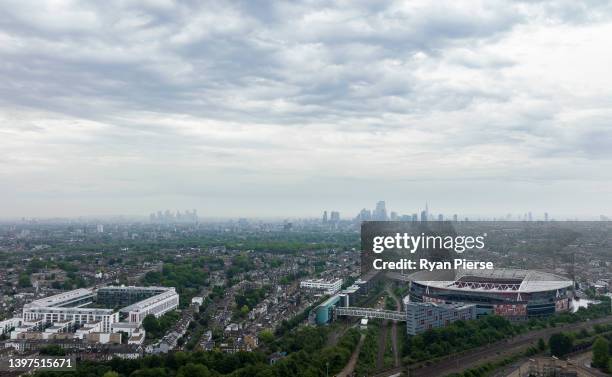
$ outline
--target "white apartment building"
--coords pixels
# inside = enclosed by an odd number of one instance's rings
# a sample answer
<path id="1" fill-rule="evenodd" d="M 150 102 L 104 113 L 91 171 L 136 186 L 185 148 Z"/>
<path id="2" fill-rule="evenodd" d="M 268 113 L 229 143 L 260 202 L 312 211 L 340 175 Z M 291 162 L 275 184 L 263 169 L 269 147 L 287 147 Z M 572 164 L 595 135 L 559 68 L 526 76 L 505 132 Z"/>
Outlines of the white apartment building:
<path id="1" fill-rule="evenodd" d="M 53 331 L 55 331 L 55 325 L 69 322 L 73 328 L 82 328 L 79 334 L 81 338 L 92 332 L 109 333 L 113 332 L 113 326 L 120 322 L 120 313 L 127 313 L 127 321 L 133 323 L 140 324 L 147 314 L 152 314 L 158 317 L 178 307 L 179 297 L 174 288 L 162 287 L 144 287 L 124 286 L 116 287 L 110 286 L 101 288 L 95 291 L 88 289 L 77 289 L 37 300 L 24 305 L 22 316 L 20 324 L 14 325 L 15 321 L 6 324 L 0 329 L 16 327 L 15 336 L 20 332 L 29 331 L 34 331 L 44 325 L 53 324 Z M 91 307 L 96 299 L 98 306 L 101 304 L 115 307 L 122 304 L 126 306 L 118 311 L 108 308 Z M 91 323 L 96 323 L 96 331 L 89 329 Z M 56 331 L 62 332 L 66 330 L 62 328 Z M 40 324 L 35 326 L 34 322 Z"/>
<path id="2" fill-rule="evenodd" d="M 151 314 L 156 317 L 160 317 L 164 314 L 177 308 L 179 303 L 179 297 L 174 288 L 168 288 L 163 292 L 161 293 L 123 308 L 119 311 L 123 313 L 128 313 L 128 322 L 140 324 L 147 315 Z"/>
<path id="3" fill-rule="evenodd" d="M 18 327 L 22 324 L 23 320 L 23 319 L 19 317 L 16 317 L 1 321 L 0 322 L 0 335 L 5 334 L 12 330 L 13 328 L 17 328 Z"/>
<path id="4" fill-rule="evenodd" d="M 119 314 L 112 309 L 89 308 L 87 305 L 93 304 L 94 292 L 88 289 L 77 289 L 72 291 L 67 292 L 37 300 L 24 305 L 22 316 L 25 322 L 30 322 L 40 320 L 45 324 L 56 323 L 66 321 L 74 321 L 75 326 L 79 326 L 89 322 L 95 322 L 100 321 L 102 324 L 102 331 L 109 333 L 112 323 L 119 321 Z"/>
<path id="5" fill-rule="evenodd" d="M 323 279 L 308 279 L 300 282 L 300 288 L 311 290 L 322 291 L 326 294 L 332 295 L 339 291 L 341 288 L 343 281 L 342 279 L 333 279 L 329 280 Z"/>

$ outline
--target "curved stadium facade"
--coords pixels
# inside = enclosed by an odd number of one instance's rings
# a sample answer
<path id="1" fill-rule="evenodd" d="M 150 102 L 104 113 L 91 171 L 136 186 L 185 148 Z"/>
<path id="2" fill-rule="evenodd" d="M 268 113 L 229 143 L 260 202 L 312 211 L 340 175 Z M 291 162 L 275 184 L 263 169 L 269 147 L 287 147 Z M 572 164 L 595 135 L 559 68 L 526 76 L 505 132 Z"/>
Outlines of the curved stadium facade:
<path id="1" fill-rule="evenodd" d="M 459 270 L 454 273 L 452 278 L 427 271 L 420 271 L 408 276 L 411 282 L 410 295 L 411 301 L 418 302 L 447 303 L 460 303 L 477 304 L 477 315 L 494 314 L 503 316 L 513 320 L 522 320 L 535 317 L 547 316 L 559 312 L 569 311 L 570 305 L 570 298 L 567 290 L 573 285 L 572 281 L 563 277 L 548 273 L 530 270 L 497 269 L 482 271 L 471 271 Z"/>

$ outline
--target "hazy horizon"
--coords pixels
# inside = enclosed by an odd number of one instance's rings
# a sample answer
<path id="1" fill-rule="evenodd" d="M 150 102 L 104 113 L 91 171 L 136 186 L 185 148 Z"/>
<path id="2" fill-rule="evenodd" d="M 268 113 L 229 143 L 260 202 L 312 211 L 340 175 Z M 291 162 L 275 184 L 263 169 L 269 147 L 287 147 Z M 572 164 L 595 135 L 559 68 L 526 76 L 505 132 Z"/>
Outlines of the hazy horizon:
<path id="1" fill-rule="evenodd" d="M 121 219 L 128 221 L 142 221 L 149 222 L 149 216 L 159 211 L 164 212 L 168 210 L 174 215 L 179 210 L 183 215 L 187 211 L 196 210 L 200 222 L 207 222 L 237 220 L 243 218 L 251 220 L 272 221 L 297 220 L 314 220 L 321 219 L 325 210 L 330 217 L 331 211 L 339 211 L 342 220 L 354 220 L 362 209 L 373 211 L 375 206 L 367 206 L 356 209 L 323 208 L 319 212 L 305 213 L 292 213 L 287 208 L 277 214 L 263 215 L 256 212 L 233 213 L 233 212 L 220 215 L 208 212 L 200 208 L 175 208 L 165 207 L 152 210 L 146 213 L 86 213 L 70 215 L 34 216 L 0 216 L 0 222 L 19 222 L 23 220 L 29 221 L 34 220 L 40 221 L 61 220 L 105 221 L 112 222 Z M 610 217 L 604 213 L 558 213 L 547 211 L 542 212 L 529 210 L 522 211 L 496 211 L 491 208 L 488 212 L 458 211 L 453 211 L 441 208 L 430 208 L 429 212 L 436 219 L 439 214 L 443 215 L 445 220 L 451 220 L 455 214 L 460 221 L 467 218 L 472 221 L 490 221 L 494 219 L 501 221 L 520 221 L 530 213 L 534 221 L 543 221 L 547 214 L 550 221 L 601 221 L 601 216 Z M 389 207 L 387 202 L 387 215 L 394 211 L 400 216 L 417 214 L 418 217 L 425 206 L 404 210 L 401 208 Z"/>
<path id="2" fill-rule="evenodd" d="M 388 209 L 405 215 L 418 211 L 428 200 L 434 213 L 491 216 L 532 212 L 535 217 L 549 211 L 551 218 L 612 216 L 612 51 L 607 47 L 612 30 L 612 4 L 596 1 L 431 1 L 333 2 L 174 2 L 160 0 L 140 2 L 6 1 L 0 15 L 0 218 L 110 216 L 122 213 L 143 216 L 158 210 L 197 209 L 202 217 L 317 217 L 325 210 L 339 210 L 344 218 L 354 217 L 361 208 L 373 208 L 377 200 L 386 200 Z"/>

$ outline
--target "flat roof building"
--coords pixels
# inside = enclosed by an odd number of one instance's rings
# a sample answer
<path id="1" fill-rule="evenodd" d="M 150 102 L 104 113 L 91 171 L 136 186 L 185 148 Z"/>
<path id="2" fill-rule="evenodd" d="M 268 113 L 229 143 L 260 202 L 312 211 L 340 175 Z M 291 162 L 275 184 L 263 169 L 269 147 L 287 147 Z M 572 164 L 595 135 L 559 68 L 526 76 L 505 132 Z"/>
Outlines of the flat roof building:
<path id="1" fill-rule="evenodd" d="M 404 304 L 406 312 L 406 326 L 408 335 L 415 335 L 421 333 L 430 329 L 444 327 L 458 320 L 471 320 L 476 319 L 476 305 L 452 304 L 427 303 L 415 302 L 410 302 L 408 296 L 404 300 Z"/>
<path id="2" fill-rule="evenodd" d="M 334 294 L 340 290 L 342 286 L 343 280 L 341 279 L 333 279 L 329 280 L 323 279 L 308 279 L 300 282 L 300 288 L 323 291 L 327 294 Z"/>
<path id="3" fill-rule="evenodd" d="M 94 331 L 88 328 L 88 324 L 99 323 L 95 332 L 106 333 L 113 333 L 113 325 L 119 322 L 119 313 L 127 313 L 127 321 L 139 325 L 149 313 L 158 317 L 178 307 L 179 297 L 174 288 L 166 287 L 106 286 L 95 290 L 81 288 L 33 301 L 24 305 L 22 314 L 23 328 L 18 328 L 19 332 L 53 323 L 48 332 L 65 332 L 65 328 L 55 328 L 56 324 L 70 323 L 70 328 L 84 328 L 79 334 L 81 339 Z M 116 306 L 126 306 L 117 311 Z M 30 323 L 39 323 L 40 325 L 34 325 Z"/>
<path id="4" fill-rule="evenodd" d="M 56 295 L 33 301 L 24 305 L 22 316 L 24 321 L 33 321 L 42 320 L 44 324 L 55 323 L 68 320 L 73 321 L 75 325 L 79 326 L 89 322 L 102 321 L 102 331 L 110 332 L 110 327 L 112 323 L 119 321 L 119 316 L 113 309 L 95 308 L 89 307 L 94 301 L 95 294 L 93 290 L 81 288 Z"/>
<path id="5" fill-rule="evenodd" d="M 123 313 L 128 313 L 128 322 L 137 323 L 141 323 L 147 315 L 151 314 L 157 317 L 159 317 L 164 314 L 177 308 L 179 303 L 179 297 L 174 288 L 164 288 L 164 291 L 156 295 L 128 306 L 119 310 Z"/>

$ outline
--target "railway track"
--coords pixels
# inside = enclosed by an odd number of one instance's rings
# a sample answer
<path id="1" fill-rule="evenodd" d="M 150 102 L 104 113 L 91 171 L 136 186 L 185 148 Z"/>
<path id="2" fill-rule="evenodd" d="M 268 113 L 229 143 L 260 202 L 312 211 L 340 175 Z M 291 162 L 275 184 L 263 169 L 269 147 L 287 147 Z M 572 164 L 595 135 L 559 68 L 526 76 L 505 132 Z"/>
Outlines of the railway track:
<path id="1" fill-rule="evenodd" d="M 589 321 L 544 329 L 520 335 L 511 339 L 501 341 L 475 349 L 469 350 L 459 354 L 454 354 L 442 359 L 419 363 L 408 367 L 406 366 L 395 367 L 380 371 L 372 375 L 374 377 L 386 377 L 401 373 L 408 371 L 411 377 L 438 377 L 471 368 L 491 360 L 509 355 L 537 342 L 539 338 L 546 338 L 555 333 L 562 331 L 572 331 L 591 328 L 598 324 L 607 324 L 612 323 L 612 315 L 607 317 Z"/>

